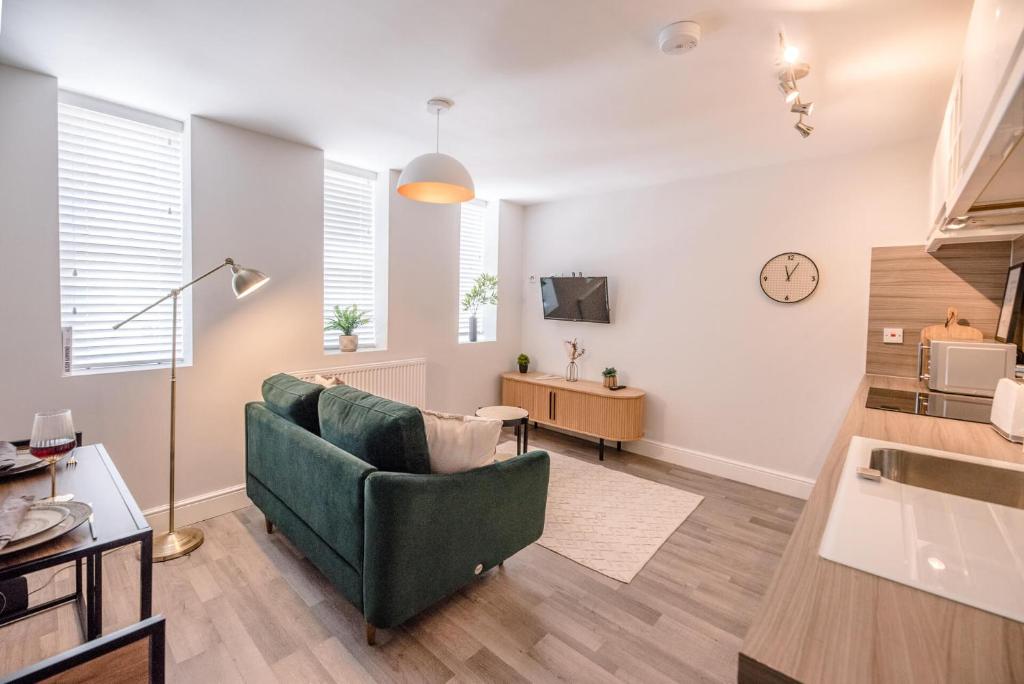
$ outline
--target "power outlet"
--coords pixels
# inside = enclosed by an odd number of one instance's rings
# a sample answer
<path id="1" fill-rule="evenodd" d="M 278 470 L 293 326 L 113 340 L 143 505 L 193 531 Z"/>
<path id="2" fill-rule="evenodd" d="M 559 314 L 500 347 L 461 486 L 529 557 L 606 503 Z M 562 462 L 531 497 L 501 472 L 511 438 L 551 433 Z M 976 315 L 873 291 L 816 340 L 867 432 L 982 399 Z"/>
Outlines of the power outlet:
<path id="1" fill-rule="evenodd" d="M 883 344 L 903 344 L 903 328 L 883 328 Z"/>

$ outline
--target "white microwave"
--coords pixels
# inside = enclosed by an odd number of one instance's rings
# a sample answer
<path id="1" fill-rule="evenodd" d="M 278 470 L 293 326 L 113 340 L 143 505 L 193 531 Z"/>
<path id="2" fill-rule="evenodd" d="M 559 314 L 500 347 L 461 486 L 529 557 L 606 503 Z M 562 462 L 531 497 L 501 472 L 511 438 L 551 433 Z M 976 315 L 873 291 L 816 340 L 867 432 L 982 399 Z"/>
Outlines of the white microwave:
<path id="1" fill-rule="evenodd" d="M 929 389 L 938 392 L 990 397 L 994 396 L 996 387 L 1001 378 L 1015 378 L 1017 347 L 1013 344 L 944 340 L 932 340 L 929 347 L 921 347 L 918 356 L 918 369 L 920 378 L 927 381 Z M 923 350 L 929 350 L 927 375 L 922 372 Z"/>

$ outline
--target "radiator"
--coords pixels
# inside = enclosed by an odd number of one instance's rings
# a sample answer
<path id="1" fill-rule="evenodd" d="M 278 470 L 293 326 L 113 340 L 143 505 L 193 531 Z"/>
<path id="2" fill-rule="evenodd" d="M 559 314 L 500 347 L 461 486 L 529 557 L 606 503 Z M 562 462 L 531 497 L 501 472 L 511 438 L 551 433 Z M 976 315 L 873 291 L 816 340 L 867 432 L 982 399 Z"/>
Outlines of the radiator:
<path id="1" fill-rule="evenodd" d="M 372 394 L 420 408 L 425 407 L 426 381 L 426 360 L 422 358 L 411 359 L 310 370 L 289 372 L 293 377 L 312 382 L 316 374 L 326 378 L 334 378 L 347 385 Z"/>

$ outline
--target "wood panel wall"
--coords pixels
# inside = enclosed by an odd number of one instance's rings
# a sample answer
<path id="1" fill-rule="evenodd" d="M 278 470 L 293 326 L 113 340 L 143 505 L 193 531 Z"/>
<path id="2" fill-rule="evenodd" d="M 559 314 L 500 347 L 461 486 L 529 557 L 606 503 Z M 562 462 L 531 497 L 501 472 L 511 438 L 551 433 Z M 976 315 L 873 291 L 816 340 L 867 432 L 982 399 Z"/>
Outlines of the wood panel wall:
<path id="1" fill-rule="evenodd" d="M 932 256 L 921 246 L 873 248 L 872 255 L 866 368 L 868 373 L 908 377 L 916 376 L 916 353 L 921 329 L 929 325 L 944 323 L 947 306 L 956 307 L 962 320 L 981 330 L 987 340 L 995 333 L 1006 276 L 1011 260 L 1011 242 L 995 242 L 944 246 Z M 903 327 L 905 342 L 901 345 L 884 345 L 881 331 L 886 327 Z"/>

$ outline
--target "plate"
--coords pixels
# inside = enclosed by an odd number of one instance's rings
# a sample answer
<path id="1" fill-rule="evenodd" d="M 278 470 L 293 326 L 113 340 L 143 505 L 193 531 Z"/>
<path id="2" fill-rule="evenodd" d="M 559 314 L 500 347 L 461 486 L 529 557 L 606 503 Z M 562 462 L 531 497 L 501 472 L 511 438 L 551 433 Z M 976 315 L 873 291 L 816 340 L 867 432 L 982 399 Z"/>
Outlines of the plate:
<path id="1" fill-rule="evenodd" d="M 44 503 L 38 503 L 30 507 L 14 535 L 9 543 L 14 543 L 43 532 L 61 523 L 71 513 L 66 506 Z"/>
<path id="2" fill-rule="evenodd" d="M 15 457 L 15 466 L 5 469 L 0 469 L 0 478 L 17 475 L 37 470 L 48 466 L 49 462 L 45 460 L 34 457 L 27 451 L 18 451 Z M 67 457 L 67 453 L 60 459 L 62 460 Z"/>
<path id="3" fill-rule="evenodd" d="M 16 542 L 9 543 L 0 550 L 0 557 L 34 547 L 56 539 L 75 529 L 87 520 L 92 513 L 92 507 L 87 503 L 76 501 L 68 501 L 60 504 L 60 506 L 67 509 L 69 513 L 60 523 L 44 531 Z"/>

